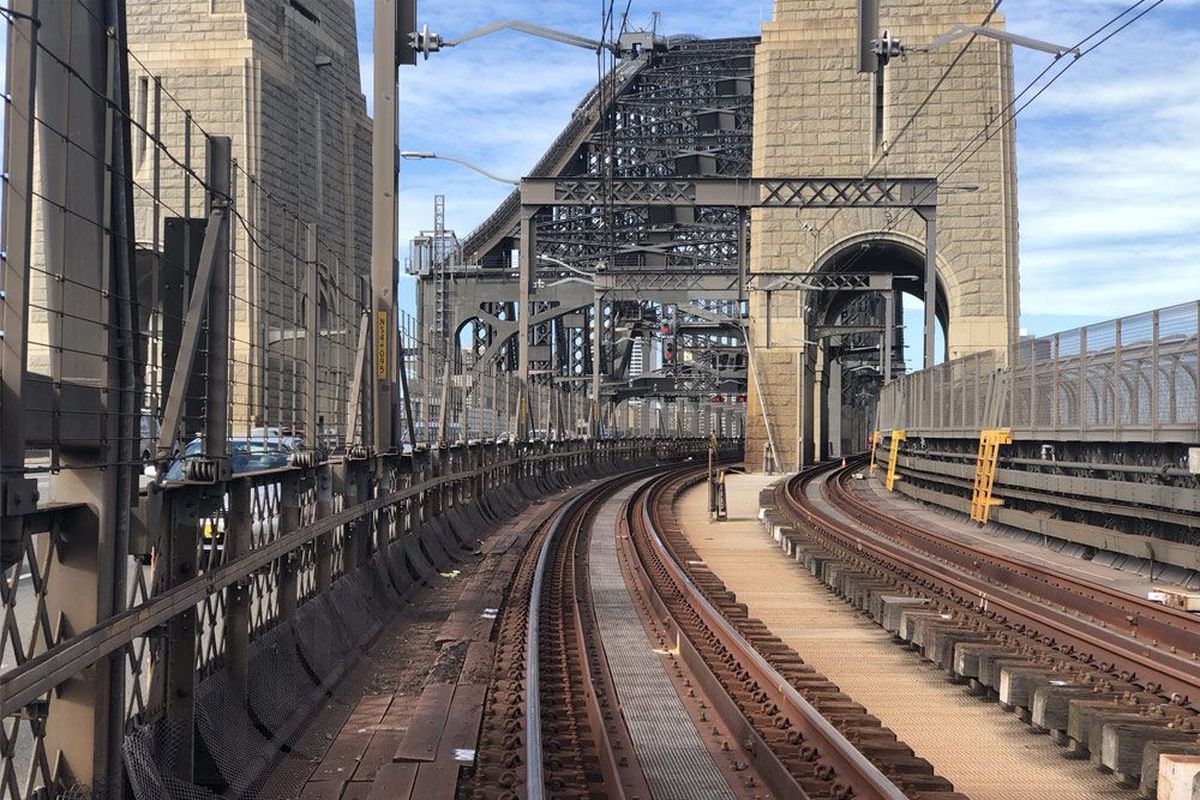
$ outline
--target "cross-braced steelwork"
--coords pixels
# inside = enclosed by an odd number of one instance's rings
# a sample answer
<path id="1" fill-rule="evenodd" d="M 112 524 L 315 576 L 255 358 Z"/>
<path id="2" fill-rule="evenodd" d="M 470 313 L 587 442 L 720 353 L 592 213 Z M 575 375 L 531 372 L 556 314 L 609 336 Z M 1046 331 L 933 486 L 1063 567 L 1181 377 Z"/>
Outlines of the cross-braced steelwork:
<path id="1" fill-rule="evenodd" d="M 696 359 L 691 347 L 710 345 L 707 335 L 681 338 L 670 365 L 664 363 L 663 323 L 676 307 L 684 311 L 717 300 L 731 324 L 742 316 L 739 280 L 745 255 L 745 215 L 734 208 L 696 206 L 691 195 L 671 193 L 676 181 L 689 188 L 694 181 L 749 176 L 752 109 L 753 39 L 677 41 L 637 59 L 620 63 L 580 105 L 567 128 L 533 170 L 533 175 L 562 176 L 587 203 L 555 203 L 522 222 L 521 193 L 515 193 L 475 232 L 462 241 L 463 264 L 452 265 L 449 297 L 454 331 L 470 323 L 487 332 L 476 339 L 477 364 L 507 357 L 506 366 L 530 377 L 532 384 L 555 382 L 598 403 L 593 425 L 642 415 L 641 403 L 660 405 L 677 397 L 690 398 L 687 411 L 665 409 L 664 420 L 696 419 L 696 431 L 709 431 L 711 418 L 736 416 L 738 397 L 745 395 L 744 378 L 730 377 L 724 390 L 691 381 L 675 390 L 673 375 Z M 530 280 L 528 348 L 522 361 L 519 343 L 520 318 L 514 311 L 524 305 L 512 252 L 526 228 L 536 242 L 534 274 Z M 421 311 L 427 321 L 436 315 L 436 283 L 431 276 L 421 281 Z M 636 404 L 618 413 L 607 406 L 629 398 Z M 630 196 L 619 196 L 626 181 L 638 187 Z M 725 332 L 740 342 L 740 326 L 735 324 Z"/>
<path id="2" fill-rule="evenodd" d="M 656 452 L 632 419 L 610 429 L 626 439 L 584 440 L 594 410 L 569 383 L 545 381 L 525 388 L 503 362 L 515 365 L 515 346 L 503 351 L 500 327 L 516 319 L 515 305 L 497 298 L 478 307 L 467 353 L 430 339 L 410 316 L 374 313 L 366 255 L 334 230 L 320 191 L 284 199 L 277 184 L 234 156 L 234 140 L 206 129 L 173 78 L 155 74 L 128 46 L 122 0 L 13 1 L 3 12 L 8 56 L 0 258 L 3 262 L 0 438 L 0 800 L 70 797 L 182 798 L 296 796 L 264 781 L 271 768 L 304 749 L 305 724 L 412 584 L 407 554 L 433 517 L 523 480 L 617 468 Z M 560 368 L 578 376 L 587 372 L 589 319 L 557 321 L 556 308 L 544 302 L 538 312 Z M 374 385 L 391 357 L 398 363 L 389 403 L 375 404 Z M 539 409 L 533 436 L 517 441 L 514 425 L 528 407 Z M 383 415 L 397 435 L 380 446 L 372 434 Z M 314 32 L 291 14 L 284 22 L 298 42 Z M 670 446 L 678 454 L 701 452 L 696 442 Z M 349 13 L 335 0 L 329 13 Z"/>

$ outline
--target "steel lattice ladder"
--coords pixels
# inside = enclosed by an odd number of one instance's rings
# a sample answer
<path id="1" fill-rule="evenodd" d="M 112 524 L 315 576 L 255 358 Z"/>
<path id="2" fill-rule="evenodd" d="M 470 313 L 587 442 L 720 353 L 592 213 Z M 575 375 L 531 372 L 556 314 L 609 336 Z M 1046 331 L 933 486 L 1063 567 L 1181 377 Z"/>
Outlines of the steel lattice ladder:
<path id="1" fill-rule="evenodd" d="M 1003 500 L 993 498 L 993 490 L 1000 446 L 1012 444 L 1011 429 L 989 429 L 981 432 L 974 479 L 970 516 L 972 520 L 984 524 L 988 523 L 991 507 L 1003 504 Z"/>

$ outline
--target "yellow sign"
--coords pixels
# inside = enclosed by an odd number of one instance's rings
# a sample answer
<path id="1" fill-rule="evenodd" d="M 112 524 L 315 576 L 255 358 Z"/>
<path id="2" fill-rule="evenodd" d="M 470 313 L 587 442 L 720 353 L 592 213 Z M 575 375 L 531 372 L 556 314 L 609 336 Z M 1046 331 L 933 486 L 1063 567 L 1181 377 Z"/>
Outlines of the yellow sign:
<path id="1" fill-rule="evenodd" d="M 388 359 L 389 317 L 388 311 L 376 311 L 376 343 L 375 350 L 376 372 L 377 380 L 385 380 L 389 378 Z"/>

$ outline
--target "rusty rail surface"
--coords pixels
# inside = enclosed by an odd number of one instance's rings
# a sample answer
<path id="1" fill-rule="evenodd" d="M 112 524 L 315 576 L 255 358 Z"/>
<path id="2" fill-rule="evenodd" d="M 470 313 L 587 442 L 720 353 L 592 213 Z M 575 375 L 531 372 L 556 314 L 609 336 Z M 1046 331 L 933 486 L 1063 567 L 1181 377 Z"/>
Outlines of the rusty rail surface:
<path id="1" fill-rule="evenodd" d="M 870 506 L 847 489 L 844 483 L 862 463 L 854 462 L 833 473 L 822 489 L 828 502 L 864 526 L 863 530 L 848 525 L 817 508 L 806 496 L 805 486 L 831 468 L 826 465 L 802 472 L 776 489 L 776 504 L 794 520 L 813 529 L 838 546 L 872 560 L 911 582 L 916 581 L 966 606 L 984 608 L 1016 630 L 1089 664 L 1095 663 L 1122 680 L 1139 685 L 1180 705 L 1200 702 L 1200 623 L 1192 616 L 1101 585 L 1059 574 L 1038 566 L 988 552 L 913 525 Z"/>
<path id="2" fill-rule="evenodd" d="M 108 659 L 123 665 L 135 700 L 116 747 L 136 750 L 141 797 L 158 796 L 142 784 L 162 775 L 189 785 L 193 780 L 193 754 L 225 744 L 220 726 L 200 729 L 199 722 L 232 713 L 229 736 L 258 702 L 252 690 L 265 682 L 260 668 L 277 652 L 295 655 L 296 641 L 312 644 L 314 619 L 330 625 L 349 614 L 363 630 L 352 631 L 351 656 L 378 630 L 376 618 L 395 608 L 389 605 L 406 587 L 388 585 L 388 574 L 416 545 L 445 515 L 458 514 L 497 495 L 518 493 L 529 499 L 565 487 L 574 477 L 621 473 L 646 462 L 675 459 L 707 448 L 705 441 L 627 440 L 471 445 L 417 454 L 329 462 L 236 476 L 213 484 L 184 482 L 153 488 L 146 502 L 152 515 L 169 522 L 173 549 L 142 562 L 134 576 L 148 584 L 144 599 L 99 625 L 62 635 L 0 675 L 0 704 L 4 713 L 44 726 L 69 710 L 59 695 Z M 56 756 L 57 778 L 47 782 L 48 796 L 57 796 L 83 785 L 62 752 L 68 731 L 45 740 L 46 757 Z M 6 728 L 0 748 L 9 782 L 22 768 L 10 728 Z M 225 780 L 234 783 L 244 776 L 226 771 L 254 754 L 221 754 L 230 762 L 219 765 Z M 160 739 L 169 743 L 176 761 L 162 763 L 150 746 Z M 283 710 L 302 716 L 305 698 L 295 696 Z M 287 744 L 283 730 L 271 728 L 280 740 L 262 741 L 278 751 Z M 110 699 L 97 691 L 89 701 L 102 708 Z M 339 651 L 330 643 L 324 659 L 337 661 Z M 336 680 L 334 670 L 319 675 L 322 682 Z M 252 790 L 229 796 L 254 797 Z M 27 757 L 42 759 L 32 747 Z"/>
<path id="3" fill-rule="evenodd" d="M 642 566 L 655 582 L 661 599 L 678 626 L 679 633 L 709 662 L 709 666 L 802 791 L 803 796 L 901 799 L 934 796 L 945 798 L 959 797 L 950 785 L 868 713 L 810 667 L 755 620 L 749 620 L 716 578 L 709 573 L 702 589 L 695 579 L 694 562 L 679 555 L 684 544 L 673 520 L 672 503 L 682 490 L 704 479 L 703 469 L 666 476 L 647 485 L 629 505 L 627 519 Z M 861 731 L 870 728 L 874 733 L 854 742 L 842 729 Z"/>
<path id="4" fill-rule="evenodd" d="M 626 728 L 610 711 L 618 705 L 586 591 L 586 528 L 589 517 L 610 495 L 628 483 L 663 472 L 664 464 L 638 465 L 618 476 L 598 482 L 563 500 L 523 554 L 501 614 L 499 644 L 485 719 L 504 720 L 503 726 L 483 726 L 473 791 L 476 797 L 508 797 L 520 787 L 528 798 L 592 796 L 599 790 L 612 797 L 649 795 Z"/>

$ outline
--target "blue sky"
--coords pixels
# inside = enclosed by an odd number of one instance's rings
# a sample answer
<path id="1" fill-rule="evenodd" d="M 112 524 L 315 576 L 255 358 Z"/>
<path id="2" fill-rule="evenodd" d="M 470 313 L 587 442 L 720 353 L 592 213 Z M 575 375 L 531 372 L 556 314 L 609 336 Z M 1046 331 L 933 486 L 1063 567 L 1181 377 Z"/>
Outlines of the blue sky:
<path id="1" fill-rule="evenodd" d="M 1200 297 L 1200 201 L 1200 104 L 1190 56 L 1200 31 L 1200 0 L 1168 0 L 1159 8 L 1075 66 L 1018 118 L 1023 328 L 1039 334 Z M 597 78 L 595 57 L 585 51 L 538 41 L 515 33 L 501 33 L 440 54 L 401 73 L 401 148 L 439 151 L 473 160 L 499 174 L 519 177 L 537 160 Z M 448 224 L 464 235 L 496 206 L 509 189 L 450 164 L 426 161 L 401 164 L 401 242 L 432 223 L 432 195 L 447 195 Z M 600 2 L 490 0 L 423 1 L 419 21 L 449 38 L 497 19 L 525 19 L 597 38 Z M 711 36 L 754 35 L 771 12 L 771 0 L 633 0 L 630 21 L 647 24 L 652 10 L 662 11 L 663 31 Z M 1127 0 L 1005 0 L 1001 7 L 1011 31 L 1071 45 L 1130 4 Z M 357 0 L 366 92 L 370 98 L 371 24 L 370 0 Z M 1023 87 L 1048 63 L 1049 55 L 1019 51 L 1016 86 Z"/>

